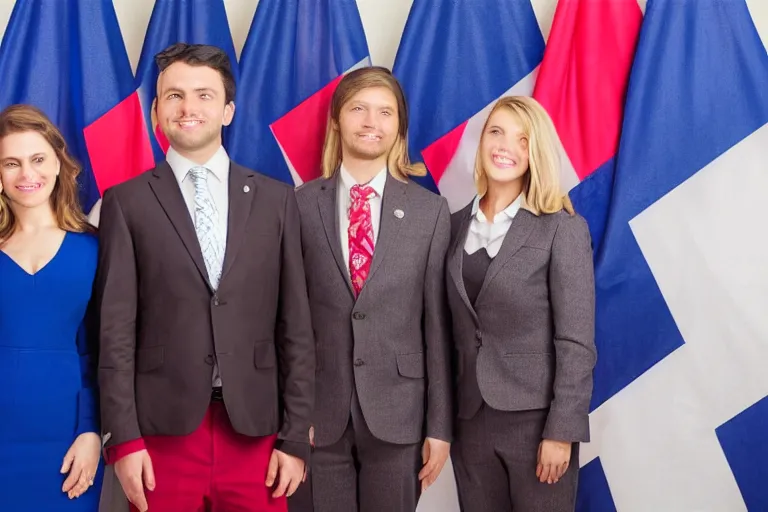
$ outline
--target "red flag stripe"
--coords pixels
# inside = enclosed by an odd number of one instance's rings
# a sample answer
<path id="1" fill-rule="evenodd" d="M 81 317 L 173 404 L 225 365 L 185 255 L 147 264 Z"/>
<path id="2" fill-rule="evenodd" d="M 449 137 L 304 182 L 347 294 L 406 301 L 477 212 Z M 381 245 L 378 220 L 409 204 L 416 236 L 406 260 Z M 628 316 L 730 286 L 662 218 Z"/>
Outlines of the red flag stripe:
<path id="1" fill-rule="evenodd" d="M 549 112 L 557 129 L 566 152 L 579 178 L 583 179 L 616 154 L 623 115 L 624 99 L 643 14 L 636 0 L 560 0 L 557 6 L 551 31 L 533 95 Z"/>

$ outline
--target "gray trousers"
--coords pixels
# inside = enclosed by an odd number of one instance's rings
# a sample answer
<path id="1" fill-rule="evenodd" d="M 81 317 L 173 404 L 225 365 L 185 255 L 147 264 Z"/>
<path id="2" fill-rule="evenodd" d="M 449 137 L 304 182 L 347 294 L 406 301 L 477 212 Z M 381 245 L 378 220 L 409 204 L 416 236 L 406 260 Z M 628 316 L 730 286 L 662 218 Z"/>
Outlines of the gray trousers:
<path id="1" fill-rule="evenodd" d="M 457 420 L 455 437 L 451 453 L 460 504 L 462 512 L 570 512 L 574 510 L 578 475 L 578 442 L 573 445 L 570 465 L 563 477 L 555 484 L 540 483 L 536 476 L 538 450 L 548 411 L 544 410 L 505 412 L 492 409 L 484 403 L 474 417 L 468 420 Z"/>
<path id="2" fill-rule="evenodd" d="M 105 467 L 100 499 L 99 512 L 129 512 L 129 503 L 123 491 L 120 483 L 114 472 L 114 466 L 110 465 Z"/>
<path id="3" fill-rule="evenodd" d="M 289 500 L 289 512 L 415 512 L 421 491 L 421 485 L 417 477 L 421 467 L 421 443 L 401 445 L 384 442 L 373 436 L 365 422 L 355 393 L 353 393 L 350 420 L 344 433 L 338 442 L 326 447 L 316 447 L 312 455 L 308 479 Z"/>

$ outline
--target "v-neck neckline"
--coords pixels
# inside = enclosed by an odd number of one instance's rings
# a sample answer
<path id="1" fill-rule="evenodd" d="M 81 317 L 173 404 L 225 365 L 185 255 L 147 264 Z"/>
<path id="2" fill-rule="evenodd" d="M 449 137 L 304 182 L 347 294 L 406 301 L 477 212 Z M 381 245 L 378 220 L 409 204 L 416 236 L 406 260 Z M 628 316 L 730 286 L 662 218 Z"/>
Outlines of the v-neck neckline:
<path id="1" fill-rule="evenodd" d="M 56 260 L 70 235 L 70 232 L 66 231 L 54 255 L 42 266 L 35 272 L 31 273 L 6 252 L 0 249 L 0 254 L 4 255 L 12 264 L 29 277 L 35 277 L 37 276 L 51 265 Z"/>

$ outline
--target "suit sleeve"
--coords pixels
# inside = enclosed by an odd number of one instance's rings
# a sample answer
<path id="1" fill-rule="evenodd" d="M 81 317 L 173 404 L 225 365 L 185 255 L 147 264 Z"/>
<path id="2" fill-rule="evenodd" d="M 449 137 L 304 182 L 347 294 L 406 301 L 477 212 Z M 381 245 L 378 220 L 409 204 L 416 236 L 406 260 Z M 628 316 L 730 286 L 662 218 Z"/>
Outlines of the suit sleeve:
<path id="1" fill-rule="evenodd" d="M 425 315 L 424 324 L 426 346 L 427 392 L 426 436 L 448 442 L 452 441 L 452 412 L 451 345 L 449 322 L 449 314 L 445 285 L 445 262 L 451 235 L 451 221 L 447 201 L 441 197 L 440 208 L 430 248 L 425 279 L 424 306 Z"/>
<path id="2" fill-rule="evenodd" d="M 112 188 L 104 193 L 100 222 L 99 264 L 96 281 L 100 307 L 100 350 L 98 376 L 99 380 L 102 428 L 107 451 L 120 444 L 139 439 L 141 435 L 137 417 L 134 388 L 138 283 L 134 248 L 132 238 L 117 195 Z"/>
<path id="3" fill-rule="evenodd" d="M 554 322 L 554 339 L 556 362 L 553 398 L 542 438 L 562 441 L 583 442 L 589 441 L 589 420 L 588 416 L 593 384 L 592 373 L 596 360 L 596 350 L 594 341 L 595 301 L 594 269 L 590 235 L 585 220 L 579 216 L 563 217 L 554 236 L 549 274 L 550 298 Z"/>
<path id="4" fill-rule="evenodd" d="M 315 346 L 310 313 L 302 251 L 299 212 L 294 191 L 289 191 L 286 195 L 281 250 L 280 291 L 276 336 L 280 381 L 281 403 L 283 407 L 282 423 L 275 448 L 307 461 L 310 453 L 309 435 L 310 419 L 314 407 L 315 385 Z"/>

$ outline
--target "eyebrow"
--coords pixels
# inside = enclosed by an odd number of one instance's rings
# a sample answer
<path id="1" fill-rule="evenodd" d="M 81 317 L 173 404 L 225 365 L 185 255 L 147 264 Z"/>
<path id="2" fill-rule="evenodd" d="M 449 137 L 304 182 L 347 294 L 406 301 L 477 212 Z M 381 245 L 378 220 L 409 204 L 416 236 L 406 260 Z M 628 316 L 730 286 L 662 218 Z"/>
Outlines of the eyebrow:
<path id="1" fill-rule="evenodd" d="M 374 104 L 360 100 L 355 100 L 350 102 L 350 105 L 358 105 L 365 106 L 369 108 L 374 108 L 392 110 L 396 110 L 396 106 L 388 104 Z"/>
<path id="2" fill-rule="evenodd" d="M 23 157 L 13 156 L 10 156 L 3 158 L 2 161 L 13 160 L 22 160 L 25 158 Z M 30 159 L 42 156 L 46 156 L 46 153 L 42 152 L 38 152 L 29 156 Z"/>
<path id="3" fill-rule="evenodd" d="M 205 92 L 213 94 L 216 94 L 216 91 L 214 89 L 207 87 L 194 88 L 192 92 Z M 170 87 L 164 91 L 164 94 L 179 93 L 183 94 L 185 92 L 177 87 Z"/>

